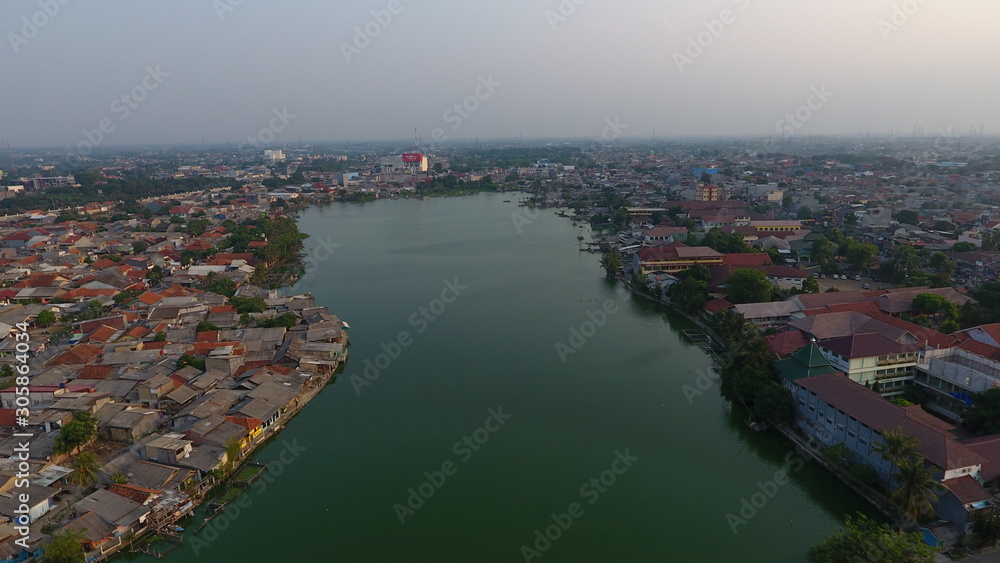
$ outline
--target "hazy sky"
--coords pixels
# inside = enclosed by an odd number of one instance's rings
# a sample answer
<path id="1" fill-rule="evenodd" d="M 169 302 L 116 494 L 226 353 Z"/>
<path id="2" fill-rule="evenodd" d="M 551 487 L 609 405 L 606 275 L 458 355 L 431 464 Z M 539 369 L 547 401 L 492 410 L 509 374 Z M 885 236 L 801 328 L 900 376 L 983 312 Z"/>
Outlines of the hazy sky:
<path id="1" fill-rule="evenodd" d="M 798 135 L 870 132 L 910 135 L 918 124 L 928 137 L 949 129 L 963 135 L 983 124 L 987 135 L 1000 133 L 1000 107 L 994 99 L 1000 83 L 1000 45 L 995 28 L 1000 16 L 998 0 L 511 0 L 487 2 L 444 0 L 177 0 L 154 2 L 87 0 L 4 0 L 0 5 L 0 69 L 0 140 L 17 145 L 71 146 L 87 138 L 83 131 L 106 127 L 100 143 L 108 147 L 136 143 L 241 142 L 252 136 L 274 146 L 299 140 L 406 139 L 418 128 L 426 140 L 439 128 L 438 138 L 557 137 L 593 138 L 695 135 Z"/>

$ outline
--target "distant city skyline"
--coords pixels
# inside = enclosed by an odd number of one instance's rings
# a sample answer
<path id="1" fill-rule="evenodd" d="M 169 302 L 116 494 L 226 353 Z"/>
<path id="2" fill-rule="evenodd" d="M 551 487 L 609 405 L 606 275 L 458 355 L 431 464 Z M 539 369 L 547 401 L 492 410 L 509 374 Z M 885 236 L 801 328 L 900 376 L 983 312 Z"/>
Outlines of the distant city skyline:
<path id="1" fill-rule="evenodd" d="M 647 0 L 620 5 L 596 0 L 509 1 L 502 4 L 475 6 L 442 0 L 352 0 L 334 5 L 313 0 L 286 4 L 256 0 L 182 0 L 160 5 L 60 0 L 11 0 L 0 5 L 0 63 L 6 71 L 1 89 L 5 112 L 0 113 L 0 142 L 19 147 L 93 148 L 202 143 L 277 147 L 305 142 L 404 141 L 418 129 L 424 147 L 448 140 L 547 139 L 637 140 L 655 138 L 771 137 L 783 139 L 825 136 L 968 137 L 1000 133 L 1000 111 L 988 96 L 1000 82 L 1000 58 L 991 29 L 1000 7 L 987 0 L 946 3 L 929 0 L 845 0 L 835 3 L 806 3 L 789 0 L 684 0 L 665 5 Z"/>

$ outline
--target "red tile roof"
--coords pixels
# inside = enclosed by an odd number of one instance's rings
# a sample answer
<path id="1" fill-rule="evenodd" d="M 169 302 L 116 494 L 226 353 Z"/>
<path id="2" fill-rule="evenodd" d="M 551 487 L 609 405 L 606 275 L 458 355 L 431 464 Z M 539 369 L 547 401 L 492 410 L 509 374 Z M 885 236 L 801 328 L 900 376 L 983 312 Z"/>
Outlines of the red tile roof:
<path id="1" fill-rule="evenodd" d="M 227 416 L 224 418 L 228 421 L 241 426 L 250 430 L 257 428 L 263 425 L 263 421 L 253 417 L 231 416 Z"/>
<path id="2" fill-rule="evenodd" d="M 79 373 L 77 377 L 80 379 L 85 379 L 108 380 L 115 367 L 116 366 L 93 365 L 86 365 Z"/>
<path id="3" fill-rule="evenodd" d="M 218 342 L 219 338 L 220 331 L 216 330 L 211 331 L 205 331 L 197 333 L 196 338 L 196 342 Z"/>
<path id="4" fill-rule="evenodd" d="M 88 340 L 98 342 L 105 343 L 109 342 L 114 335 L 119 330 L 105 325 L 92 332 L 88 336 Z"/>
<path id="5" fill-rule="evenodd" d="M 717 298 L 708 301 L 703 305 L 704 309 L 710 313 L 716 313 L 730 308 L 734 305 L 724 299 Z"/>
<path id="6" fill-rule="evenodd" d="M 964 440 L 961 442 L 974 451 L 985 457 L 989 461 L 983 464 L 981 471 L 982 477 L 987 481 L 992 481 L 1000 476 L 1000 435 L 992 435 Z"/>
<path id="7" fill-rule="evenodd" d="M 944 481 L 941 483 L 948 487 L 963 504 L 969 504 L 991 499 L 992 495 L 988 492 L 971 476 L 966 475 Z"/>
<path id="8" fill-rule="evenodd" d="M 723 257 L 723 264 L 731 266 L 769 266 L 773 264 L 770 255 L 766 253 L 738 253 L 736 254 L 725 254 Z"/>
<path id="9" fill-rule="evenodd" d="M 765 337 L 774 353 L 781 358 L 785 358 L 790 356 L 807 345 L 809 340 L 806 334 L 797 330 L 790 330 L 770 335 Z"/>
<path id="10" fill-rule="evenodd" d="M 819 346 L 824 349 L 846 358 L 855 359 L 910 353 L 917 351 L 919 347 L 912 345 L 903 345 L 876 333 L 861 333 L 820 342 Z"/>

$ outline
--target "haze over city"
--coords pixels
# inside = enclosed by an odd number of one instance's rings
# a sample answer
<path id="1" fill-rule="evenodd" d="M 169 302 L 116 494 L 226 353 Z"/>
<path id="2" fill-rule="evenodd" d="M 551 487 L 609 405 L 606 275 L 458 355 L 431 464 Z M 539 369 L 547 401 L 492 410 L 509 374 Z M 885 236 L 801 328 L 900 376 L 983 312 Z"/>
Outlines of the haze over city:
<path id="1" fill-rule="evenodd" d="M 257 0 L 181 0 L 163 4 L 12 0 L 0 4 L 0 25 L 5 37 L 0 63 L 7 72 L 0 90 L 7 109 L 0 116 L 0 140 L 16 146 L 74 146 L 106 120 L 101 146 L 178 143 L 239 143 L 269 127 L 274 145 L 297 142 L 408 139 L 416 128 L 426 140 L 438 129 L 446 139 L 499 138 L 592 138 L 611 135 L 625 138 L 733 135 L 746 136 L 995 134 L 1000 112 L 987 96 L 1000 84 L 1000 56 L 992 28 L 1000 9 L 994 1 L 845 0 L 833 2 L 778 0 L 647 1 L 553 0 L 473 4 L 428 0 L 277 3 Z"/>

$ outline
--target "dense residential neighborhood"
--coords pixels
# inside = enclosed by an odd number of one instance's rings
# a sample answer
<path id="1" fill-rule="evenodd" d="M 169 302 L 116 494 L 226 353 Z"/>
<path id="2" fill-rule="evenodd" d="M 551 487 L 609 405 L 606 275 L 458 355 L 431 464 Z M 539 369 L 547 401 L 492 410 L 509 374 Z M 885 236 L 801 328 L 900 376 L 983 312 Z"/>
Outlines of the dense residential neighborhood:
<path id="1" fill-rule="evenodd" d="M 280 205 L 273 210 L 263 188 L 222 195 L 207 190 L 132 204 L 131 212 L 112 202 L 98 202 L 60 213 L 39 212 L 8 217 L 0 226 L 0 329 L 5 387 L 0 392 L 0 450 L 3 479 L 0 489 L 1 561 L 21 561 L 40 554 L 51 536 L 69 532 L 83 545 L 89 560 L 100 559 L 144 535 L 171 536 L 177 521 L 192 512 L 214 488 L 230 486 L 232 475 L 251 451 L 278 432 L 332 377 L 347 358 L 347 325 L 308 294 L 287 295 L 276 288 L 295 273 L 302 237 Z"/>

